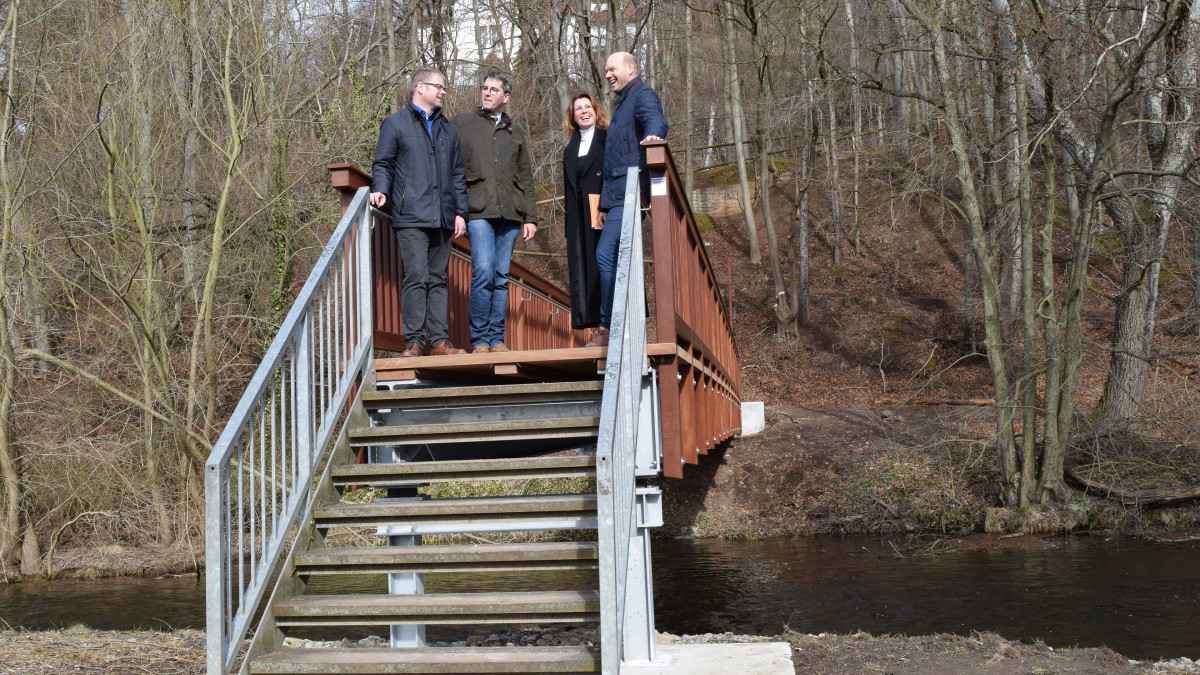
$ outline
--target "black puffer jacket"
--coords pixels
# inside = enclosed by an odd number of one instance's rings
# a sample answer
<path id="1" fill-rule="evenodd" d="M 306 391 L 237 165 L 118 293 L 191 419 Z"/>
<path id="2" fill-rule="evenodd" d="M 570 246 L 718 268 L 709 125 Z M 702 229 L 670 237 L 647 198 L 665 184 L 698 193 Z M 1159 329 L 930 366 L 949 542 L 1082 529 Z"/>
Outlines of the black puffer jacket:
<path id="1" fill-rule="evenodd" d="M 387 117 L 382 124 L 372 171 L 371 191 L 387 195 L 391 210 L 393 228 L 420 227 L 454 229 L 455 216 L 468 217 L 468 204 L 465 180 L 465 172 L 457 135 L 451 124 L 436 110 L 432 116 L 432 137 L 420 110 L 411 104 Z"/>

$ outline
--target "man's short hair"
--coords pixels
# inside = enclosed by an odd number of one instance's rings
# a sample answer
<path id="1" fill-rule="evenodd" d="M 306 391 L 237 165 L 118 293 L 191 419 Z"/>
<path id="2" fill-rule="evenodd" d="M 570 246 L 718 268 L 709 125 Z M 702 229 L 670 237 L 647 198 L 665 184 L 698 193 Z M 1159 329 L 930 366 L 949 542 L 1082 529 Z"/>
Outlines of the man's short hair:
<path id="1" fill-rule="evenodd" d="M 410 80 L 410 93 L 415 91 L 417 86 L 421 83 L 427 81 L 430 76 L 435 75 L 441 75 L 444 83 L 445 77 L 443 73 L 436 68 L 430 67 L 423 67 L 416 70 L 413 74 Z"/>
<path id="2" fill-rule="evenodd" d="M 512 81 L 508 74 L 494 70 L 487 73 L 481 80 L 481 85 L 489 79 L 494 79 L 501 82 L 503 91 L 506 94 L 511 94 L 513 86 Z"/>

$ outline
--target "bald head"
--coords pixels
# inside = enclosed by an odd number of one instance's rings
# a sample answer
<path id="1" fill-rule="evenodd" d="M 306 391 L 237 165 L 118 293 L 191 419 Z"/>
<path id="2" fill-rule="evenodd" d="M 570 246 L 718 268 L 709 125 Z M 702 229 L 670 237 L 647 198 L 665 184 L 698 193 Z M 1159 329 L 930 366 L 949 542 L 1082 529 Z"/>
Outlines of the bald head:
<path id="1" fill-rule="evenodd" d="M 626 84 L 638 76 L 638 69 L 634 56 L 627 52 L 616 52 L 609 56 L 606 62 L 605 77 L 615 93 L 624 88 Z"/>

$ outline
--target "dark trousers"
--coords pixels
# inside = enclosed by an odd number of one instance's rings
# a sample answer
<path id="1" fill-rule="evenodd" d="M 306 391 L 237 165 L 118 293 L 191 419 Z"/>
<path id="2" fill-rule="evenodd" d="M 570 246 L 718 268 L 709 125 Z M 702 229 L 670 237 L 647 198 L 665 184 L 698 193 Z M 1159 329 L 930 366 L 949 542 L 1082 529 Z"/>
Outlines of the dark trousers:
<path id="1" fill-rule="evenodd" d="M 404 270 L 401 297 L 402 328 L 406 345 L 436 346 L 448 340 L 448 305 L 447 276 L 453 231 L 442 228 L 411 228 L 394 229 Z M 428 340 L 425 339 L 425 328 L 428 332 Z"/>

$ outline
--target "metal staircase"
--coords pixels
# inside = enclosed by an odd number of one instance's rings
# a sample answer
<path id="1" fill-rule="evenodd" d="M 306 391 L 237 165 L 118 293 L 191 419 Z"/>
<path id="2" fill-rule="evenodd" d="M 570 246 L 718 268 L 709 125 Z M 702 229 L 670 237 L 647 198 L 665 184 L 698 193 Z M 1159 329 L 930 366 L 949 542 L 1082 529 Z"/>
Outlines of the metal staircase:
<path id="1" fill-rule="evenodd" d="M 649 528 L 661 525 L 660 492 L 646 482 L 653 477 L 683 478 L 683 468 L 740 431 L 739 372 L 731 315 L 667 145 L 646 142 L 654 282 L 654 344 L 647 344 L 642 212 L 637 167 L 628 168 L 610 346 L 588 349 L 570 328 L 567 294 L 516 263 L 510 272 L 508 353 L 375 360 L 375 349 L 399 349 L 401 264 L 388 217 L 367 203 L 369 176 L 346 164 L 329 165 L 345 211 L 205 464 L 205 535 L 208 674 L 281 673 L 620 672 L 624 664 L 655 660 Z M 425 625 L 600 623 L 597 647 L 432 648 L 425 645 Z M 595 571 L 595 577 L 568 590 L 424 593 L 424 575 L 476 573 L 519 580 L 539 570 Z M 594 475 L 594 489 L 565 494 L 429 498 L 444 483 L 575 479 Z M 390 648 L 294 649 L 285 640 L 289 632 L 352 626 L 388 626 Z M 471 258 L 456 248 L 450 262 L 451 336 L 463 340 Z M 566 540 L 462 546 L 458 541 L 491 532 L 574 532 Z M 340 581 L 361 574 L 387 576 L 386 594 L 347 594 Z M 373 501 L 344 500 L 353 485 L 375 488 Z M 429 536 L 459 537 L 452 541 L 422 543 Z M 579 530 L 595 534 L 594 541 L 577 541 Z"/>
<path id="2" fill-rule="evenodd" d="M 392 545 L 360 547 L 316 546 L 295 555 L 294 573 L 301 584 L 319 575 L 387 574 L 391 590 L 406 584 L 416 591 L 421 575 L 485 572 L 514 579 L 537 570 L 597 570 L 599 553 L 596 541 L 537 541 L 525 543 L 418 545 L 420 536 L 541 530 L 596 530 L 596 493 L 426 499 L 412 495 L 420 486 L 455 481 L 506 481 L 545 478 L 595 478 L 595 451 L 548 456 L 339 464 L 330 468 L 331 484 L 338 493 L 353 485 L 386 488 L 388 496 L 369 503 L 333 503 L 314 509 L 314 528 L 325 539 L 342 529 L 372 527 Z M 599 647 L 541 647 L 463 648 L 425 647 L 419 627 L 434 625 L 531 625 L 598 624 L 600 617 L 598 579 L 592 574 L 587 587 L 564 591 L 477 592 L 472 593 L 300 594 L 273 604 L 274 627 L 285 635 L 289 629 L 319 626 L 394 626 L 391 648 L 279 648 L 264 652 L 249 663 L 249 673 L 399 673 L 594 672 L 600 670 Z M 363 393 L 358 402 L 371 412 L 371 426 L 349 428 L 350 446 L 370 445 L 374 458 L 392 460 L 405 455 L 479 455 L 516 438 L 530 445 L 595 443 L 602 388 L 598 381 L 448 387 L 390 388 Z"/>
<path id="3" fill-rule="evenodd" d="M 482 381 L 464 383 L 463 368 L 479 361 L 476 356 L 373 359 L 371 226 L 384 216 L 368 206 L 365 187 L 357 192 L 206 464 L 206 548 L 209 674 L 244 673 L 618 673 L 622 662 L 654 659 L 654 628 L 648 528 L 661 525 L 660 492 L 644 482 L 663 471 L 655 370 L 649 367 L 636 167 L 629 170 L 611 345 L 603 352 L 563 349 L 593 360 L 589 377 L 579 377 L 578 357 L 571 368 L 555 371 L 553 358 L 540 358 L 535 369 L 492 368 Z M 425 625 L 559 625 L 598 623 L 601 643 L 594 647 L 426 647 Z M 597 570 L 586 587 L 562 591 L 424 593 L 424 575 L 477 572 L 518 577 L 536 569 Z M 419 488 L 446 482 L 581 478 L 595 488 L 569 494 L 428 498 Z M 292 648 L 284 641 L 289 632 L 321 626 L 388 626 L 389 648 Z M 422 545 L 422 537 L 529 531 L 590 532 L 595 539 L 496 544 Z M 318 593 L 315 581 L 353 574 L 387 575 L 386 594 Z M 351 486 L 376 487 L 377 499 L 364 503 L 343 499 Z M 379 546 L 341 546 L 345 533 L 367 531 Z M 384 373 L 407 373 L 403 378 L 375 381 Z M 371 461 L 355 463 L 362 449 Z M 445 365 L 445 381 L 435 374 Z"/>

